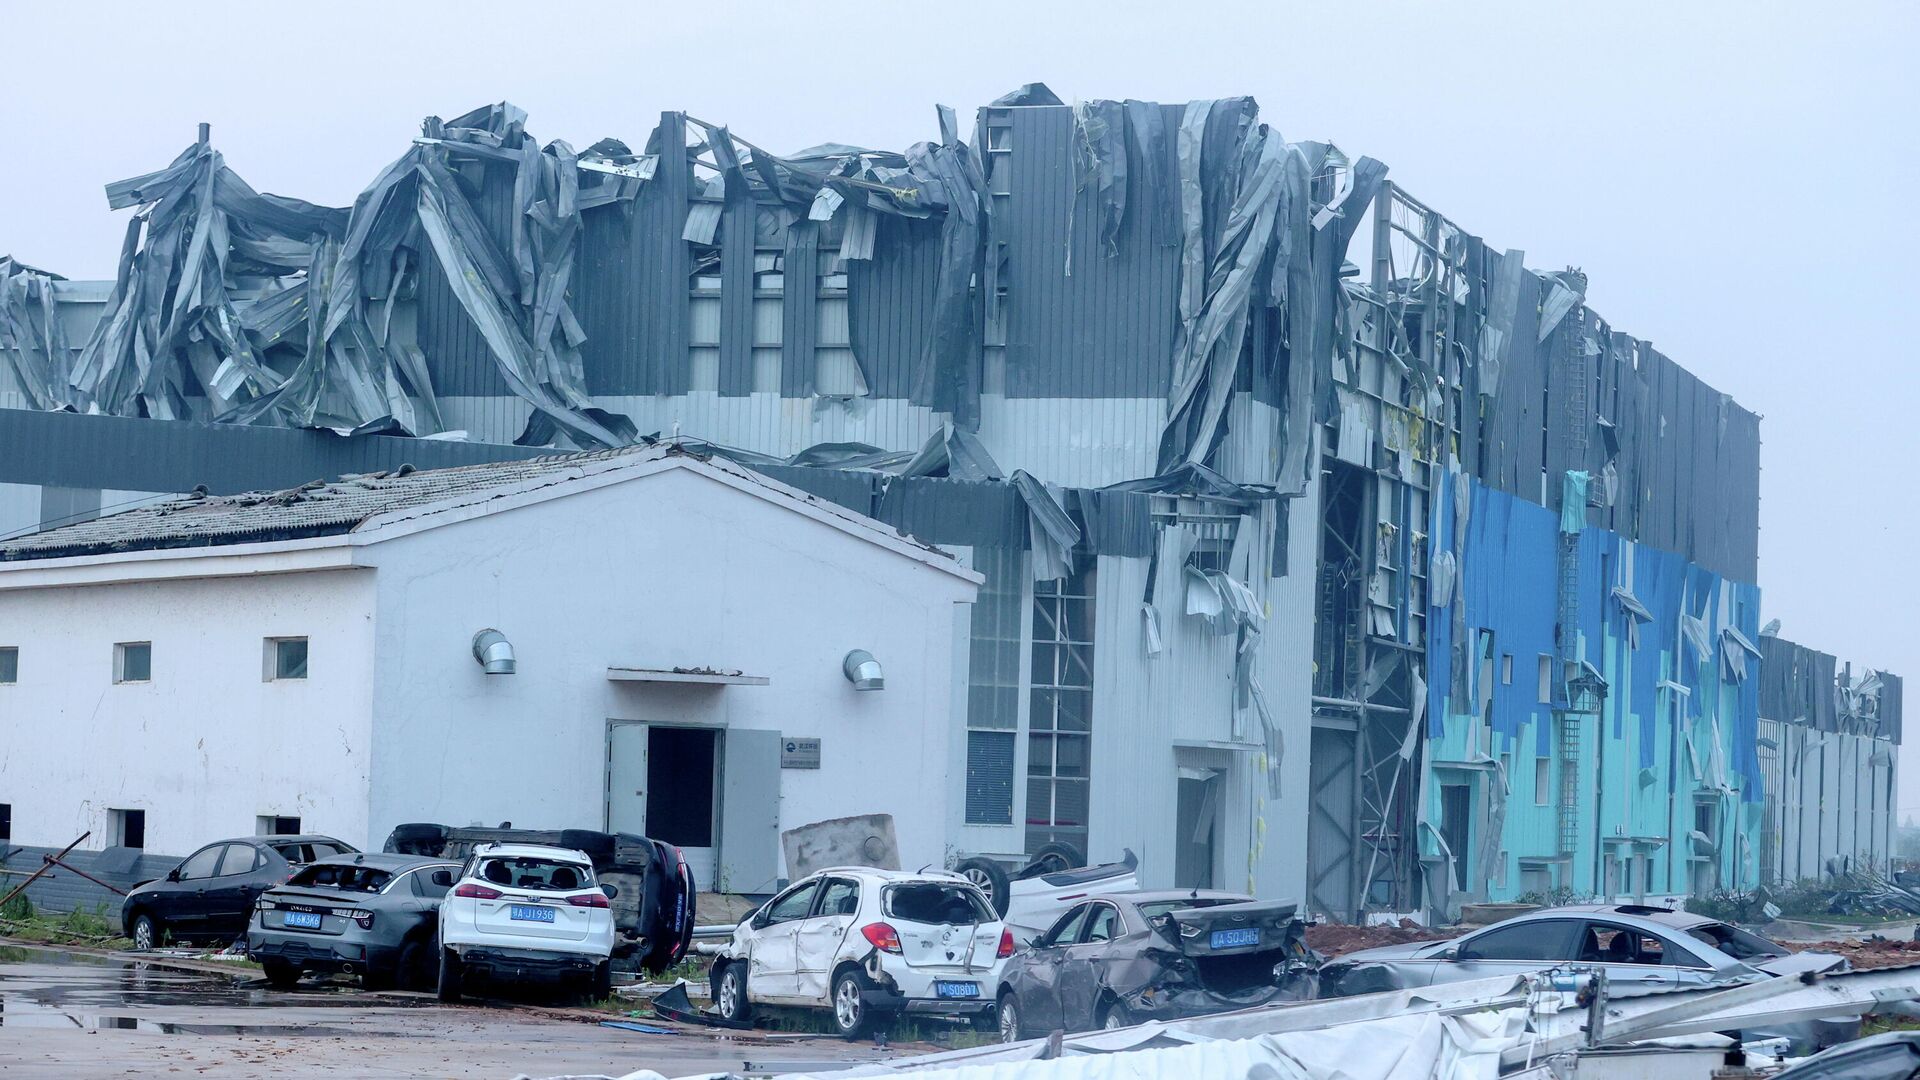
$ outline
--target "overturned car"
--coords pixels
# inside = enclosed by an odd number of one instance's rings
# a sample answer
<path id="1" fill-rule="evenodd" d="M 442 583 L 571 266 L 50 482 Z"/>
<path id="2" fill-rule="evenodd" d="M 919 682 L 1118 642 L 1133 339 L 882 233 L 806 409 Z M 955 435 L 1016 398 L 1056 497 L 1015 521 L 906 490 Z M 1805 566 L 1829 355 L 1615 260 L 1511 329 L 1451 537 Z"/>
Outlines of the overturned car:
<path id="1" fill-rule="evenodd" d="M 695 918 L 696 885 L 682 853 L 673 845 L 638 835 L 579 829 L 545 830 L 498 827 L 455 827 L 426 823 L 397 825 L 385 843 L 385 851 L 463 861 L 483 844 L 534 844 L 577 850 L 589 857 L 597 881 L 615 886 L 612 908 L 615 936 L 612 958 L 615 969 L 642 969 L 656 974 L 681 961 L 691 945 Z"/>
<path id="2" fill-rule="evenodd" d="M 1205 890 L 1119 892 L 1092 898 L 1069 909 L 1051 928 L 1005 962 L 996 998 L 999 1035 L 1008 1042 L 1052 1032 L 1122 1027 L 1149 1020 L 1170 1020 L 1316 996 L 1319 958 L 1305 943 L 1305 927 L 1294 903 Z"/>

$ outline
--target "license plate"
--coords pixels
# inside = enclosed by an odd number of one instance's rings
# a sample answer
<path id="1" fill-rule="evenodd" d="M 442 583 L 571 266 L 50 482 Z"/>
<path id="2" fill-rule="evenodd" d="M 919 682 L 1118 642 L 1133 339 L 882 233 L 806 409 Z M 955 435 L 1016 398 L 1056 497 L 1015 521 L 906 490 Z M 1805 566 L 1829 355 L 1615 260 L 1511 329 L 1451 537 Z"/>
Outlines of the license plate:
<path id="1" fill-rule="evenodd" d="M 936 996 L 940 998 L 957 999 L 978 999 L 980 992 L 979 984 L 971 982 L 960 982 L 936 981 L 935 986 Z"/>
<path id="2" fill-rule="evenodd" d="M 1258 945 L 1261 939 L 1260 930 L 1255 928 L 1212 931 L 1209 940 L 1210 948 L 1219 949 Z"/>
<path id="3" fill-rule="evenodd" d="M 550 923 L 555 922 L 555 914 L 552 908 L 540 906 L 533 906 L 511 905 L 510 910 L 510 920 Z"/>
<path id="4" fill-rule="evenodd" d="M 291 928 L 314 929 L 321 929 L 322 917 L 317 913 L 290 911 L 284 914 L 284 926 Z"/>

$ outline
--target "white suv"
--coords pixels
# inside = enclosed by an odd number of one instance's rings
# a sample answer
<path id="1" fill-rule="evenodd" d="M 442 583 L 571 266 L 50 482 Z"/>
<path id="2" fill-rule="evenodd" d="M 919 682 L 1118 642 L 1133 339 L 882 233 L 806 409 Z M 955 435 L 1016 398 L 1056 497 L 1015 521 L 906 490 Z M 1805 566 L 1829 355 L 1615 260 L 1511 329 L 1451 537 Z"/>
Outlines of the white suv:
<path id="1" fill-rule="evenodd" d="M 527 979 L 580 980 L 597 1000 L 610 994 L 610 958 L 614 932 L 609 898 L 616 890 L 596 883 L 590 858 L 578 850 L 531 844 L 485 844 L 474 849 L 439 907 L 439 999 L 458 1002 L 465 980 L 476 976 L 502 982 Z"/>
<path id="2" fill-rule="evenodd" d="M 716 1007 L 727 1020 L 747 1021 L 752 1004 L 830 1008 L 838 1032 L 849 1039 L 859 1038 L 880 1021 L 904 1012 L 967 1019 L 984 1029 L 991 1029 L 999 967 L 1014 950 L 1013 938 L 977 887 L 956 874 L 885 871 L 862 866 L 822 870 L 776 895 L 737 928 L 709 973 Z"/>

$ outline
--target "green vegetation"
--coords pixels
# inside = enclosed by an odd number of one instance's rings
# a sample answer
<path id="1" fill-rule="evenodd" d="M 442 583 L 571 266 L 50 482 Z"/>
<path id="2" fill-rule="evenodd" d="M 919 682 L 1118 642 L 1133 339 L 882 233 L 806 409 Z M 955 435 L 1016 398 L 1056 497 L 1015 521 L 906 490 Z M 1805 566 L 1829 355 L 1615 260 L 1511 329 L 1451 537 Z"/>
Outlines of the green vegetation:
<path id="1" fill-rule="evenodd" d="M 0 933 L 17 940 L 46 944 L 84 945 L 113 949 L 129 949 L 133 943 L 120 935 L 115 920 L 111 919 L 104 904 L 97 905 L 93 910 L 77 910 L 63 914 L 37 913 L 23 894 L 9 902 L 5 909 L 0 910 Z"/>

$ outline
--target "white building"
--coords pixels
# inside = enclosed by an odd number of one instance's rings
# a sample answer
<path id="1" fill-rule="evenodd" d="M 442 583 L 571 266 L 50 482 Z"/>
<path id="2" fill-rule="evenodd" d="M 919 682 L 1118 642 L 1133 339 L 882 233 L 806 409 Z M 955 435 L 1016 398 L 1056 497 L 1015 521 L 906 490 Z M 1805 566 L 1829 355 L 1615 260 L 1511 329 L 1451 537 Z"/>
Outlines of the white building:
<path id="1" fill-rule="evenodd" d="M 13 649 L 12 681 L 0 686 L 0 802 L 10 807 L 14 844 L 59 845 L 91 829 L 90 848 L 124 843 L 179 855 L 208 840 L 298 820 L 298 826 L 376 848 L 394 825 L 412 820 L 641 831 L 686 847 L 703 887 L 767 892 L 781 875 L 778 831 L 849 812 L 892 812 L 904 861 L 937 862 L 946 857 L 960 777 L 950 768 L 957 655 L 979 578 L 942 552 L 741 468 L 658 448 L 355 478 L 285 494 L 173 501 L 0 544 L 0 650 Z M 517 662 L 514 674 L 487 675 L 473 652 L 477 631 L 502 632 Z M 842 669 L 848 653 L 864 648 L 883 666 L 884 690 L 860 692 Z"/>

